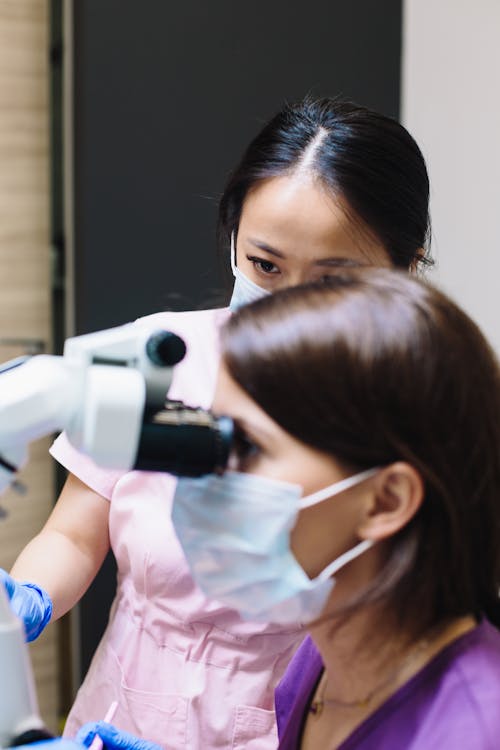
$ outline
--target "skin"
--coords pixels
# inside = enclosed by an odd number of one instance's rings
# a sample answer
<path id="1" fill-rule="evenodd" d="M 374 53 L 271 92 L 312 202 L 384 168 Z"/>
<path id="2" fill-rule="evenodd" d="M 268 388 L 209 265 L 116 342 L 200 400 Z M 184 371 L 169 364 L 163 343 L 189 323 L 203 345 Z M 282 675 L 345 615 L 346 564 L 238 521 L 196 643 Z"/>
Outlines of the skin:
<path id="1" fill-rule="evenodd" d="M 53 604 L 53 620 L 58 619 L 77 603 L 89 586 L 103 562 L 110 546 L 108 528 L 109 502 L 74 476 L 70 475 L 50 516 L 40 533 L 31 540 L 18 557 L 11 571 L 11 575 L 18 580 L 34 581 L 43 587 L 51 597 Z"/>
<path id="2" fill-rule="evenodd" d="M 350 702 L 357 701 L 374 689 L 378 691 L 368 705 L 348 707 L 328 703 L 320 718 L 307 718 L 301 748 L 336 747 L 367 717 L 449 643 L 475 626 L 474 617 L 457 618 L 445 624 L 415 646 L 409 633 L 402 632 L 389 615 L 366 607 L 350 618 L 347 625 L 333 631 L 334 618 L 309 626 L 310 633 L 322 656 L 327 687 L 324 697 Z M 314 578 L 332 561 L 364 539 L 371 539 L 374 545 L 335 574 L 336 584 L 324 608 L 323 615 L 348 602 L 373 580 L 383 565 L 387 544 L 417 513 L 424 499 L 424 485 L 418 472 L 406 462 L 394 462 L 361 483 L 314 506 L 300 511 L 290 537 L 290 547 L 295 557 L 310 578 Z M 304 497 L 350 475 L 334 457 L 307 445 L 285 431 L 261 409 L 231 377 L 222 362 L 213 407 L 215 412 L 232 416 L 242 434 L 241 448 L 235 450 L 228 469 L 301 485 Z M 368 648 L 359 646 L 368 642 Z"/>
<path id="3" fill-rule="evenodd" d="M 346 208 L 341 200 L 334 200 L 318 181 L 307 174 L 297 173 L 290 176 L 277 177 L 260 182 L 248 194 L 244 203 L 236 239 L 237 264 L 241 271 L 255 283 L 271 292 L 282 288 L 320 279 L 330 275 L 338 267 L 368 265 L 391 267 L 392 263 L 388 254 L 379 240 L 372 235 L 364 225 L 355 222 L 347 215 Z"/>

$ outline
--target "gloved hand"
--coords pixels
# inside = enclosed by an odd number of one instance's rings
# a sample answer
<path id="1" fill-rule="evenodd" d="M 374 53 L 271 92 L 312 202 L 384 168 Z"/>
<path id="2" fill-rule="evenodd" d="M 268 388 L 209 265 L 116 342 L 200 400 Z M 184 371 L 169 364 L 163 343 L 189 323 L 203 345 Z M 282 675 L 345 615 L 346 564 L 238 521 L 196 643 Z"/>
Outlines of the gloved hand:
<path id="1" fill-rule="evenodd" d="M 161 746 L 149 741 L 141 739 L 127 732 L 119 730 L 114 726 L 103 721 L 91 722 L 82 726 L 75 737 L 75 741 L 88 748 L 97 734 L 103 742 L 105 750 L 164 750 Z"/>
<path id="2" fill-rule="evenodd" d="M 20 583 L 16 581 L 4 570 L 0 568 L 0 580 L 4 585 L 13 610 L 24 623 L 27 642 L 35 640 L 40 634 L 50 620 L 52 613 L 52 602 L 48 594 L 36 584 L 27 582 Z"/>

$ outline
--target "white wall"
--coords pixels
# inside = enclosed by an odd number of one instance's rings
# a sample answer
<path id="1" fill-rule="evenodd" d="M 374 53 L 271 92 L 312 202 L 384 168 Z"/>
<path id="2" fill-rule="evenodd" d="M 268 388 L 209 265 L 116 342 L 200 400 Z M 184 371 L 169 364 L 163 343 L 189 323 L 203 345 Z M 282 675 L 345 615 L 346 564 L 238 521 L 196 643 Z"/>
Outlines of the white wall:
<path id="1" fill-rule="evenodd" d="M 423 150 L 431 176 L 431 208 L 433 227 L 433 253 L 438 267 L 429 276 L 455 298 L 480 325 L 500 354 L 500 0 L 404 0 L 402 91 L 402 119 Z"/>

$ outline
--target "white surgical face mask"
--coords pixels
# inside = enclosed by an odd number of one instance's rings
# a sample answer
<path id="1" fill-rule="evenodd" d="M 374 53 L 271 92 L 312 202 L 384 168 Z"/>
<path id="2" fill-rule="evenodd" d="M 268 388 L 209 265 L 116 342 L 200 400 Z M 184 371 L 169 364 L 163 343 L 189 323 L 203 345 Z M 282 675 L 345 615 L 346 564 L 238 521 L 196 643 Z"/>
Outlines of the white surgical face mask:
<path id="1" fill-rule="evenodd" d="M 314 579 L 310 579 L 292 554 L 290 547 L 290 535 L 301 509 L 314 505 L 363 481 L 379 470 L 374 468 L 352 476 L 304 498 L 300 486 L 249 474 L 230 472 L 221 477 L 212 475 L 194 479 L 180 478 L 175 492 L 172 515 L 173 523 L 195 580 L 204 593 L 238 612 L 246 620 L 287 625 L 296 625 L 312 621 L 320 615 L 335 584 L 333 574 L 372 545 L 372 540 L 365 540 L 332 562 Z"/>
<path id="2" fill-rule="evenodd" d="M 229 306 L 232 311 L 236 311 L 240 307 L 269 294 L 269 291 L 257 285 L 238 269 L 236 262 L 236 254 L 234 238 L 234 230 L 231 235 L 231 268 L 235 281 L 232 295 Z"/>

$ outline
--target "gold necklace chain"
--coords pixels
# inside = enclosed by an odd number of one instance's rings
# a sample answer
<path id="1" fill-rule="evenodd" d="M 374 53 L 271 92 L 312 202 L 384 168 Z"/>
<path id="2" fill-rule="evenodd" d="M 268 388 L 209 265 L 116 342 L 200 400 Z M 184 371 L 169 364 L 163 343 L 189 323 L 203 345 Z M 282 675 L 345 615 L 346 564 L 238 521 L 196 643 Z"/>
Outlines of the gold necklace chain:
<path id="1" fill-rule="evenodd" d="M 414 658 L 429 645 L 429 641 L 426 639 L 418 642 L 403 661 L 382 681 L 362 698 L 350 701 L 345 701 L 341 699 L 331 698 L 325 698 L 325 694 L 328 682 L 327 678 L 325 675 L 320 695 L 312 701 L 309 707 L 309 712 L 316 718 L 320 717 L 326 705 L 336 705 L 342 708 L 364 708 L 368 707 L 376 695 L 380 693 L 385 688 L 392 684 Z"/>

